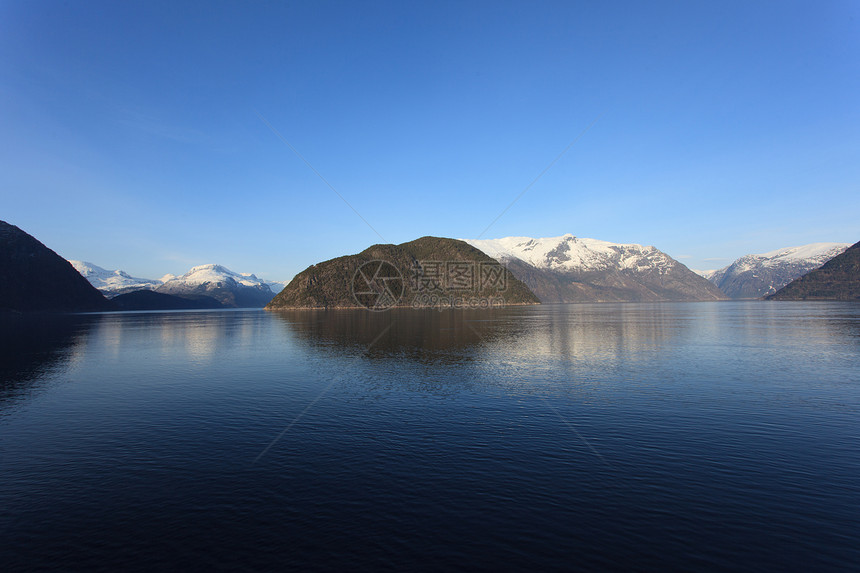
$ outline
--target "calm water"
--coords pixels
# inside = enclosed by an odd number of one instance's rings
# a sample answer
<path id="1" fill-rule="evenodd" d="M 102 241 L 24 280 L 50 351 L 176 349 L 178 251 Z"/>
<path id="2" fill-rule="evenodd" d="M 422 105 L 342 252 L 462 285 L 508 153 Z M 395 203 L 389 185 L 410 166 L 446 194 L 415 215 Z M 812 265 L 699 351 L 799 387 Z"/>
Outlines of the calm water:
<path id="1" fill-rule="evenodd" d="M 433 311 L 267 313 L 259 311 L 115 314 L 2 320 L 0 378 L 0 562 L 4 568 L 139 569 L 447 570 L 716 569 L 848 570 L 860 564 L 860 304 L 748 303 L 553 305 L 479 312 Z"/>

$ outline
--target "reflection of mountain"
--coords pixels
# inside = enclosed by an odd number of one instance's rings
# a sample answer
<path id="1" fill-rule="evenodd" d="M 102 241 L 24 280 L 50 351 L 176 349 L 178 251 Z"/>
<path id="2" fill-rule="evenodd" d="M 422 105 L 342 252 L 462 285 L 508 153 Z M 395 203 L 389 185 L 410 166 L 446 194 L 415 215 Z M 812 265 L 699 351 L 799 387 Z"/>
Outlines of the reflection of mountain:
<path id="1" fill-rule="evenodd" d="M 671 340 L 688 327 L 688 323 L 678 320 L 680 305 L 659 303 L 647 304 L 624 304 L 602 303 L 598 304 L 579 304 L 574 307 L 566 306 L 546 306 L 544 312 L 533 313 L 526 333 L 514 342 L 506 340 L 492 349 L 495 354 L 522 363 L 560 361 L 569 362 L 573 368 L 588 365 L 589 369 L 610 369 L 621 360 L 633 360 L 650 355 L 671 344 Z"/>
<path id="2" fill-rule="evenodd" d="M 347 356 L 401 358 L 406 362 L 450 364 L 489 360 L 497 364 L 520 365 L 525 368 L 532 364 L 558 360 L 575 362 L 613 361 L 623 356 L 627 358 L 671 345 L 671 340 L 690 325 L 678 319 L 678 308 L 673 305 L 616 305 L 594 304 L 509 307 L 492 311 L 469 310 L 420 312 L 409 309 L 393 309 L 384 313 L 373 313 L 359 310 L 313 311 L 278 311 L 273 314 L 287 324 L 291 333 L 319 349 Z"/>
<path id="3" fill-rule="evenodd" d="M 73 346 L 96 318 L 91 316 L 31 314 L 25 315 L 6 313 L 0 313 L 0 409 L 6 403 L 18 397 L 29 393 L 44 380 L 44 375 L 51 370 L 62 366 L 68 361 Z"/>
<path id="4" fill-rule="evenodd" d="M 260 320 L 261 312 L 222 311 L 206 312 L 193 312 L 117 313 L 101 316 L 89 339 L 91 356 L 103 351 L 103 356 L 121 362 L 125 353 L 145 350 L 151 360 L 169 360 L 184 368 L 192 367 L 196 364 L 224 357 L 229 353 L 259 346 L 268 336 L 266 322 Z"/>
<path id="5" fill-rule="evenodd" d="M 686 315 L 677 304 L 593 304 L 522 306 L 483 311 L 416 311 L 409 309 L 393 309 L 382 314 L 358 310 L 314 311 L 279 311 L 271 313 L 289 330 L 290 338 L 307 346 L 306 355 L 319 356 L 332 384 L 342 380 L 384 393 L 396 388 L 422 394 L 449 395 L 473 389 L 478 385 L 515 393 L 550 392 L 589 394 L 598 384 L 595 371 L 623 383 L 639 384 L 642 378 L 653 377 L 652 369 L 659 367 L 693 328 L 710 329 L 712 322 L 692 320 L 693 315 L 701 317 L 710 306 L 694 304 Z M 644 377 L 639 369 L 645 369 L 650 373 Z"/>
<path id="6" fill-rule="evenodd" d="M 497 311 L 477 310 L 458 310 L 441 312 L 432 310 L 393 309 L 382 314 L 362 310 L 343 309 L 339 310 L 280 310 L 272 313 L 287 324 L 291 332 L 316 347 L 354 355 L 357 351 L 369 357 L 395 355 L 421 362 L 430 361 L 452 362 L 473 359 L 472 348 L 515 333 L 508 326 L 493 320 Z"/>

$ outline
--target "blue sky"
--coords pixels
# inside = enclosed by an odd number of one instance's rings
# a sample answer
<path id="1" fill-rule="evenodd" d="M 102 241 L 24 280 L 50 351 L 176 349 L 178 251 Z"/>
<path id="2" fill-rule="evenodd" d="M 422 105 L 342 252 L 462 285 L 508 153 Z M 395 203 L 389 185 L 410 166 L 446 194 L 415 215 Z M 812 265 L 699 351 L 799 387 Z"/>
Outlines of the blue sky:
<path id="1" fill-rule="evenodd" d="M 267 120 L 389 242 L 398 243 L 425 235 L 476 238 L 576 137 L 577 141 L 482 237 L 575 235 L 612 241 L 652 244 L 693 268 L 717 268 L 744 254 L 819 241 L 857 242 L 860 238 L 860 7 L 857 2 L 203 2 L 5 2 L 0 5 L 0 219 L 15 223 L 64 256 L 148 277 L 182 273 L 192 265 L 213 262 L 271 279 L 287 279 L 314 262 L 358 251 L 383 240 L 265 125 Z"/>

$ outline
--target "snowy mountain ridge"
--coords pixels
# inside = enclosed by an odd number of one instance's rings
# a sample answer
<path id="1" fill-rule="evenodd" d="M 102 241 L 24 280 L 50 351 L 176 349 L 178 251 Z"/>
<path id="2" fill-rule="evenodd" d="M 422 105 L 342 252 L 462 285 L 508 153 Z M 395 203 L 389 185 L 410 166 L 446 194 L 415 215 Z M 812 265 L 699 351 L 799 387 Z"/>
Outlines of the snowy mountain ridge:
<path id="1" fill-rule="evenodd" d="M 463 240 L 494 258 L 501 260 L 516 258 L 537 268 L 561 272 L 570 271 L 602 271 L 610 269 L 650 270 L 656 268 L 668 269 L 679 263 L 653 246 L 645 246 L 638 244 L 621 244 L 589 238 L 578 238 L 570 233 L 559 237 L 540 238 L 520 237 L 508 237 L 499 239 Z"/>
<path id="2" fill-rule="evenodd" d="M 222 282 L 230 279 L 243 286 L 255 287 L 263 285 L 269 288 L 269 282 L 260 279 L 251 273 L 237 273 L 221 265 L 215 264 L 205 264 L 193 267 L 185 274 L 177 277 L 173 277 L 168 280 L 164 281 L 164 284 L 171 283 L 181 283 L 189 285 L 198 285 L 212 282 L 213 283 Z M 172 275 L 165 275 L 166 278 Z"/>
<path id="3" fill-rule="evenodd" d="M 725 268 L 716 272 L 720 272 L 736 264 L 736 271 L 741 272 L 751 269 L 758 265 L 769 267 L 777 267 L 785 264 L 808 263 L 817 263 L 821 265 L 847 249 L 850 244 L 844 243 L 820 242 L 800 246 L 783 248 L 760 254 L 751 254 L 741 257 Z"/>
<path id="4" fill-rule="evenodd" d="M 69 263 L 96 288 L 107 296 L 112 296 L 135 290 L 153 290 L 162 284 L 161 280 L 133 277 L 121 270 L 108 270 L 89 262 L 69 259 Z"/>
<path id="5" fill-rule="evenodd" d="M 463 241 L 503 263 L 514 275 L 521 280 L 544 302 L 578 302 L 582 301 L 603 302 L 686 300 L 720 300 L 726 298 L 716 287 L 655 247 L 636 244 L 622 244 L 565 234 L 559 237 L 538 238 L 520 237 Z"/>
<path id="6" fill-rule="evenodd" d="M 89 262 L 70 260 L 74 268 L 106 296 L 110 297 L 138 290 L 154 290 L 171 294 L 199 294 L 211 287 L 232 290 L 249 288 L 255 290 L 254 297 L 260 299 L 277 294 L 285 285 L 285 281 L 266 281 L 251 273 L 238 273 L 218 264 L 206 264 L 193 267 L 187 272 L 180 276 L 168 274 L 159 279 L 150 279 L 134 277 L 121 270 L 108 270 Z"/>
<path id="7" fill-rule="evenodd" d="M 821 266 L 831 259 L 845 251 L 851 245 L 846 243 L 820 242 L 799 246 L 783 248 L 760 254 L 751 254 L 738 258 L 730 265 L 718 270 L 707 278 L 732 298 L 758 298 L 774 293 L 792 281 Z"/>
<path id="8" fill-rule="evenodd" d="M 206 264 L 193 267 L 185 274 L 168 280 L 157 288 L 156 292 L 194 299 L 214 299 L 226 307 L 263 307 L 277 294 L 268 283 L 249 273 L 237 273 L 219 264 Z"/>
<path id="9" fill-rule="evenodd" d="M 704 278 L 709 280 L 714 274 L 718 272 L 718 269 L 704 270 L 690 269 L 695 273 Z"/>

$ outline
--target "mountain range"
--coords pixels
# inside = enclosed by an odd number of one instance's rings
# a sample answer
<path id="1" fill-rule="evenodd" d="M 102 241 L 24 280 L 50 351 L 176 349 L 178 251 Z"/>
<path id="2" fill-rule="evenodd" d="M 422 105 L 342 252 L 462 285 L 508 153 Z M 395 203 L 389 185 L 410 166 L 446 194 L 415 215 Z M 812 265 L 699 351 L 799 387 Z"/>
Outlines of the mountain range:
<path id="1" fill-rule="evenodd" d="M 727 267 L 714 271 L 692 271 L 655 247 L 610 242 L 567 235 L 548 238 L 512 237 L 487 240 L 466 240 L 426 237 L 398 245 L 375 245 L 357 254 L 330 260 L 309 267 L 287 284 L 262 280 L 250 273 L 238 273 L 216 264 L 195 266 L 182 276 L 166 275 L 160 279 L 138 278 L 118 270 L 108 270 L 88 262 L 66 260 L 16 226 L 0 221 L 0 310 L 132 310 L 241 307 L 298 308 L 330 308 L 364 306 L 361 297 L 374 299 L 381 292 L 390 298 L 388 286 L 395 275 L 408 278 L 403 285 L 404 305 L 421 293 L 410 281 L 416 270 L 437 285 L 430 289 L 429 295 L 459 300 L 457 281 L 474 280 L 483 265 L 504 268 L 508 287 L 505 304 L 531 304 L 539 302 L 684 301 L 771 297 L 783 299 L 856 300 L 858 247 L 840 243 L 818 243 L 741 257 Z M 371 279 L 361 275 L 366 284 L 356 290 L 359 267 L 373 259 L 391 261 L 390 269 L 377 264 Z M 466 293 L 486 298 L 499 293 L 484 286 Z"/>
<path id="2" fill-rule="evenodd" d="M 252 274 L 242 274 L 234 272 L 220 265 L 212 264 L 207 264 L 194 267 L 182 276 L 171 278 L 156 288 L 155 292 L 193 299 L 204 297 L 212 298 L 220 302 L 223 306 L 243 308 L 265 306 L 276 294 L 266 282 L 261 280 Z"/>
<path id="3" fill-rule="evenodd" d="M 714 271 L 701 271 L 701 274 L 722 290 L 729 297 L 735 299 L 757 299 L 774 293 L 792 281 L 821 266 L 847 249 L 850 245 L 846 243 L 813 243 L 801 246 L 784 248 L 761 254 L 752 254 L 741 257 L 728 266 Z"/>
<path id="4" fill-rule="evenodd" d="M 159 279 L 150 279 L 133 277 L 121 270 L 108 270 L 89 262 L 70 260 L 71 265 L 94 286 L 110 299 L 138 291 L 147 290 L 195 301 L 201 303 L 188 308 L 247 307 L 261 307 L 268 303 L 286 284 L 276 281 L 265 281 L 249 273 L 237 273 L 221 265 L 211 264 L 195 266 L 182 276 L 166 275 Z M 176 308 L 177 301 L 168 302 L 165 298 L 138 295 L 134 297 L 119 299 L 120 304 L 131 304 L 131 301 L 155 304 L 160 301 L 170 305 L 166 308 Z"/>
<path id="5" fill-rule="evenodd" d="M 640 301 L 688 301 L 721 300 L 727 298 L 714 285 L 679 262 L 654 247 L 635 244 L 620 244 L 566 234 L 560 237 L 545 238 L 511 237 L 496 239 L 464 241 L 504 264 L 512 273 L 523 281 L 544 303 Z"/>
<path id="6" fill-rule="evenodd" d="M 121 270 L 108 270 L 89 262 L 74 260 L 69 260 L 70 264 L 96 288 L 106 296 L 111 297 L 129 292 L 141 290 L 153 290 L 162 284 L 164 280 L 139 278 L 133 277 Z"/>
<path id="7" fill-rule="evenodd" d="M 847 248 L 848 243 L 818 243 L 780 249 L 766 253 L 745 255 L 724 268 L 711 271 L 694 271 L 653 246 L 615 243 L 566 234 L 560 237 L 540 238 L 520 237 L 480 240 L 462 240 L 492 258 L 502 262 L 511 273 L 523 281 L 542 302 L 689 301 L 760 298 L 773 293 L 795 279 L 820 266 Z M 133 277 L 121 270 L 108 270 L 88 262 L 70 261 L 76 269 L 109 298 L 144 289 L 197 301 L 198 305 L 213 308 L 213 300 L 224 307 L 260 307 L 268 303 L 288 282 L 263 281 L 250 273 L 237 273 L 220 265 L 199 265 L 181 276 L 165 275 L 160 280 Z M 117 302 L 124 304 L 143 302 L 143 298 L 138 296 Z M 147 305 L 157 301 L 148 296 Z"/>

